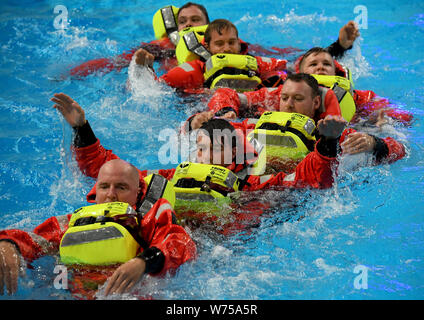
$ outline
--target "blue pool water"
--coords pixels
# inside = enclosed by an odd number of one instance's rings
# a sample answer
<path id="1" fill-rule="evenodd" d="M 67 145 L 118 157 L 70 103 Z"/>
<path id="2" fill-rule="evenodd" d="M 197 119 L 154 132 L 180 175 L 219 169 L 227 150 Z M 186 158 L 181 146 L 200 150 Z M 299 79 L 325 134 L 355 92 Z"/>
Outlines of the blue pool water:
<path id="1" fill-rule="evenodd" d="M 249 1 L 198 1 L 207 7 L 211 18 L 227 18 L 235 23 L 243 40 L 268 47 L 294 47 L 304 50 L 316 45 L 325 46 L 334 41 L 342 24 L 359 16 L 355 6 L 364 5 L 367 10 L 367 28 L 361 29 L 361 37 L 343 61 L 353 70 L 356 89 L 368 89 L 388 98 L 400 108 L 412 112 L 415 119 L 410 127 L 393 124 L 373 133 L 383 137 L 389 135 L 405 142 L 408 156 L 394 164 L 354 168 L 363 159 L 348 157 L 341 159 L 342 166 L 335 186 L 329 190 L 263 191 L 248 196 L 247 202 L 258 199 L 270 205 L 257 223 L 241 232 L 225 237 L 198 230 L 190 230 L 198 245 L 199 255 L 197 261 L 183 265 L 174 277 L 156 278 L 147 276 L 137 288 L 138 294 L 149 295 L 156 299 L 424 299 L 424 293 L 424 199 L 424 89 L 423 74 L 424 3 L 420 1 L 376 1 L 317 3 L 313 1 Z M 85 205 L 85 196 L 94 182 L 80 173 L 70 151 L 71 130 L 54 109 L 49 99 L 55 92 L 65 92 L 82 105 L 95 132 L 105 146 L 112 149 L 122 158 L 143 169 L 170 168 L 176 165 L 160 163 L 157 153 L 162 144 L 159 133 L 163 128 L 175 129 L 195 110 L 203 108 L 203 99 L 186 101 L 169 88 L 157 84 L 150 78 L 135 82 L 126 69 L 101 76 L 93 75 L 81 80 L 62 77 L 72 67 L 89 59 L 114 56 L 154 38 L 151 22 L 152 14 L 169 1 L 65 1 L 1 1 L 0 9 L 0 229 L 15 228 L 31 230 L 50 216 L 72 212 L 75 208 Z M 55 257 L 45 257 L 36 261 L 19 282 L 19 290 L 15 296 L 0 299 L 73 299 L 67 291 L 53 288 Z M 68 9 L 68 27 L 65 31 L 54 29 L 55 8 L 60 3 Z M 367 288 L 357 289 L 357 276 L 365 276 Z M 133 92 L 127 89 L 128 78 L 133 82 Z M 132 294 L 116 298 L 134 299 Z"/>

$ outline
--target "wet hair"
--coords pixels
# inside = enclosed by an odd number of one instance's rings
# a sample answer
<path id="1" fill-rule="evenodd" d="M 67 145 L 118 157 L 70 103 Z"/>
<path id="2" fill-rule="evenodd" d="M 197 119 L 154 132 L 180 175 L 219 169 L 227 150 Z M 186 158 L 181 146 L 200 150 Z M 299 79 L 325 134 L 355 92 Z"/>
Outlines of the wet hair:
<path id="1" fill-rule="evenodd" d="M 290 74 L 285 81 L 286 82 L 289 80 L 293 81 L 298 83 L 304 81 L 312 90 L 312 98 L 314 98 L 319 95 L 320 95 L 319 85 L 316 79 L 312 76 L 308 74 L 302 73 L 299 73 L 295 74 Z"/>
<path id="2" fill-rule="evenodd" d="M 195 3 L 189 2 L 188 2 L 181 7 L 180 7 L 178 11 L 178 15 L 177 15 L 178 17 L 180 13 L 183 9 L 193 6 L 197 7 L 201 12 L 202 12 L 206 19 L 206 23 L 209 24 L 210 21 L 209 18 L 206 8 L 203 5 Z"/>
<path id="3" fill-rule="evenodd" d="M 209 44 L 211 40 L 211 35 L 213 31 L 215 31 L 219 34 L 221 35 L 223 30 L 229 29 L 233 28 L 236 32 L 237 37 L 238 39 L 238 31 L 236 27 L 233 23 L 228 20 L 224 19 L 217 19 L 213 21 L 209 24 L 209 25 L 205 31 L 204 39 L 205 43 Z"/>
<path id="4" fill-rule="evenodd" d="M 299 63 L 299 71 L 300 69 L 302 64 L 307 57 L 313 54 L 326 53 L 330 55 L 332 57 L 331 53 L 329 52 L 327 48 L 318 47 L 314 47 L 310 49 L 302 56 L 302 57 Z"/>
<path id="5" fill-rule="evenodd" d="M 232 147 L 236 146 L 237 142 L 236 134 L 235 129 L 227 120 L 221 119 L 211 119 L 208 121 L 204 122 L 200 128 L 200 131 L 202 131 L 211 139 L 212 145 L 216 142 L 220 142 L 223 146 L 225 141 L 218 141 L 219 138 L 223 139 L 226 135 L 228 142 L 231 142 Z"/>

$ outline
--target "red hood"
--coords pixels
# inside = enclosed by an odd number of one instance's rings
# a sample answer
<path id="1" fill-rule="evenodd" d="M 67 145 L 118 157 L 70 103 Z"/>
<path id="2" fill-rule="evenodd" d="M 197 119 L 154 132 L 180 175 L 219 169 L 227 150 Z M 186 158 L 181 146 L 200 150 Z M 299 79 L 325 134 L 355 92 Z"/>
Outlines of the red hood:
<path id="1" fill-rule="evenodd" d="M 341 76 L 346 78 L 347 76 L 346 72 L 342 65 L 334 59 L 333 59 L 335 66 L 336 70 L 336 74 L 337 76 Z M 295 66 L 295 71 L 296 73 L 300 73 L 300 60 L 302 59 L 303 55 L 299 57 L 298 57 L 294 64 Z"/>
<path id="2" fill-rule="evenodd" d="M 243 159 L 243 163 L 240 164 L 236 163 L 237 159 L 237 155 L 235 161 L 226 168 L 236 173 L 242 170 L 248 166 L 252 164 L 257 160 L 258 154 L 251 143 L 247 139 L 246 135 L 243 130 L 243 123 L 239 122 L 231 122 L 235 129 L 237 133 L 237 138 L 240 145 L 242 140 L 243 142 L 243 154 L 238 153 L 239 158 Z"/>

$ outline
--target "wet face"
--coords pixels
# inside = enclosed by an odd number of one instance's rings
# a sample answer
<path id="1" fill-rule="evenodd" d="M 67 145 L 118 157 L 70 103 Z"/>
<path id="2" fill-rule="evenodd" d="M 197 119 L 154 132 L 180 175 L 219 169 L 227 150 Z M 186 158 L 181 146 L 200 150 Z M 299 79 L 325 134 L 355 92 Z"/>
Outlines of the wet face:
<path id="1" fill-rule="evenodd" d="M 211 33 L 211 39 L 209 43 L 210 44 L 206 44 L 207 49 L 211 52 L 212 56 L 219 53 L 239 54 L 241 50 L 240 42 L 237 35 L 237 31 L 233 28 L 226 28 L 221 30 L 221 35 L 215 29 Z"/>
<path id="2" fill-rule="evenodd" d="M 213 145 L 208 135 L 201 131 L 200 130 L 197 136 L 196 162 L 204 164 L 212 164 L 219 165 L 223 166 L 231 164 L 235 151 L 236 147 L 231 147 L 230 144 L 223 144 L 216 141 Z"/>
<path id="3" fill-rule="evenodd" d="M 191 27 L 204 25 L 208 24 L 205 16 L 201 10 L 198 7 L 194 6 L 190 6 L 188 7 L 183 9 L 179 11 L 177 20 L 178 26 L 178 31 L 180 31 L 188 27 Z"/>
<path id="4" fill-rule="evenodd" d="M 320 96 L 312 97 L 312 89 L 305 81 L 295 82 L 288 79 L 284 84 L 281 92 L 280 103 L 280 111 L 285 112 L 295 113 L 299 113 L 307 116 L 311 118 L 314 118 L 316 110 L 319 108 L 321 100 L 320 101 Z"/>
<path id="5" fill-rule="evenodd" d="M 335 67 L 333 59 L 329 53 L 323 52 L 318 53 L 313 53 L 304 59 L 300 67 L 300 72 L 309 74 L 328 75 L 335 75 Z"/>
<path id="6" fill-rule="evenodd" d="M 132 206 L 136 205 L 138 192 L 140 191 L 139 186 L 139 180 L 138 173 L 135 168 L 131 167 L 129 164 L 122 160 L 111 160 L 103 165 L 100 170 L 98 176 L 96 188 L 96 203 L 101 204 L 101 203 L 114 202 L 116 201 L 128 203 Z"/>

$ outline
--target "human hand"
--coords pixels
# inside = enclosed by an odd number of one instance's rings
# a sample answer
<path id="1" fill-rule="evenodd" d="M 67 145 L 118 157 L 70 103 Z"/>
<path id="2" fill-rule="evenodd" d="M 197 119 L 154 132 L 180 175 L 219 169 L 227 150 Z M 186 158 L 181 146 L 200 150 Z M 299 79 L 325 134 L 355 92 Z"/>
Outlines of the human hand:
<path id="1" fill-rule="evenodd" d="M 135 60 L 136 64 L 143 66 L 153 67 L 154 57 L 155 59 L 154 55 L 153 55 L 146 50 L 142 48 L 139 48 L 135 53 Z"/>
<path id="2" fill-rule="evenodd" d="M 108 284 L 105 290 L 105 295 L 114 294 L 121 294 L 129 291 L 138 281 L 144 273 L 146 268 L 146 264 L 144 260 L 139 258 L 134 258 L 118 267 L 117 269 L 109 279 Z"/>
<path id="3" fill-rule="evenodd" d="M 319 120 L 317 124 L 317 128 L 319 132 L 321 135 L 330 139 L 335 139 L 339 137 L 342 133 L 347 123 L 347 121 L 341 116 L 328 115 L 323 119 Z"/>
<path id="4" fill-rule="evenodd" d="M 339 37 L 338 39 L 341 46 L 345 49 L 347 49 L 351 47 L 356 39 L 356 38 L 360 36 L 359 30 L 357 25 L 354 21 L 350 21 L 340 29 L 339 33 Z"/>
<path id="5" fill-rule="evenodd" d="M 387 108 L 383 109 L 381 109 L 370 114 L 369 118 L 370 122 L 375 124 L 377 127 L 381 128 L 381 127 L 389 122 L 387 117 L 386 116 Z"/>
<path id="6" fill-rule="evenodd" d="M 56 103 L 53 107 L 60 111 L 63 116 L 68 123 L 72 127 L 80 127 L 84 125 L 86 121 L 85 117 L 85 113 L 83 109 L 70 97 L 63 93 L 56 93 L 50 100 Z"/>
<path id="7" fill-rule="evenodd" d="M 234 111 L 230 111 L 224 114 L 224 115 L 219 117 L 219 118 L 229 120 L 235 120 L 237 117 L 236 113 Z"/>
<path id="8" fill-rule="evenodd" d="M 195 130 L 201 127 L 203 123 L 208 121 L 209 120 L 214 116 L 214 112 L 210 111 L 204 111 L 194 116 L 193 120 L 191 122 L 191 129 L 194 130 Z"/>
<path id="9" fill-rule="evenodd" d="M 4 291 L 4 285 L 7 289 L 8 295 L 12 295 L 17 291 L 18 285 L 18 280 L 20 265 L 20 255 L 15 245 L 9 242 L 5 241 L 0 241 L 0 295 L 3 295 Z"/>
<path id="10" fill-rule="evenodd" d="M 376 143 L 374 138 L 371 136 L 365 133 L 361 132 L 356 132 L 349 134 L 347 138 L 341 145 L 343 152 L 349 154 L 355 154 L 363 152 L 370 152 L 375 149 L 374 148 Z"/>

